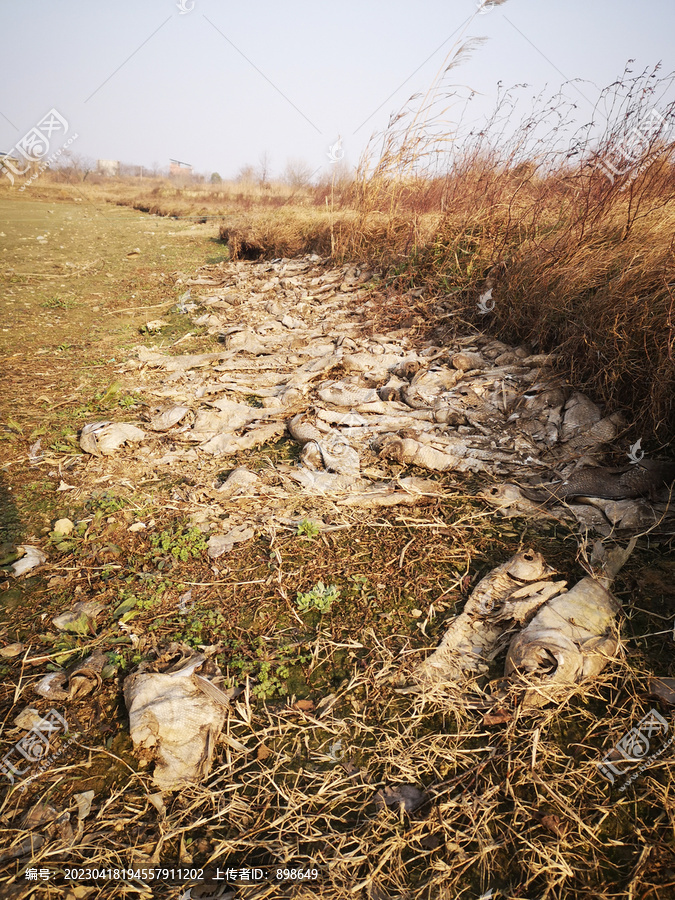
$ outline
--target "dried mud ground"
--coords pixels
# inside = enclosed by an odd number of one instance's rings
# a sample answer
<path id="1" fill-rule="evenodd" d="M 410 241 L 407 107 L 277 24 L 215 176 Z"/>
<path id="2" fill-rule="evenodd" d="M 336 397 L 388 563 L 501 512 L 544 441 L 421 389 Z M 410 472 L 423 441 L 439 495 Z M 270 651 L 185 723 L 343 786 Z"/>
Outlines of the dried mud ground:
<path id="1" fill-rule="evenodd" d="M 14 720 L 28 707 L 44 716 L 55 704 L 69 723 L 69 741 L 54 740 L 51 766 L 13 787 L 3 776 L 0 804 L 0 898 L 186 897 L 208 896 L 362 898 L 675 898 L 673 758 L 664 754 L 623 794 L 602 780 L 594 764 L 654 706 L 669 718 L 669 707 L 646 696 L 648 675 L 673 676 L 674 562 L 670 543 L 644 539 L 613 587 L 624 606 L 622 653 L 595 683 L 560 706 L 525 717 L 516 711 L 492 718 L 453 702 L 396 694 L 390 681 L 398 671 L 436 645 L 446 619 L 460 609 L 477 580 L 524 545 L 536 548 L 572 582 L 583 575 L 576 536 L 563 524 L 499 519 L 473 498 L 480 481 L 444 475 L 442 497 L 421 508 L 375 511 L 323 535 L 291 528 L 273 542 L 265 534 L 212 564 L 197 534 L 187 531 L 186 507 L 203 501 L 183 469 L 140 481 L 133 477 L 133 449 L 121 450 L 111 476 L 89 490 L 57 490 L 92 463 L 81 454 L 76 434 L 87 421 L 134 421 L 154 400 L 120 383 L 118 366 L 135 344 L 206 353 L 217 341 L 173 309 L 198 267 L 228 258 L 214 226 L 151 217 L 104 204 L 0 196 L 0 266 L 3 284 L 0 347 L 4 359 L 0 454 L 0 538 L 4 557 L 16 543 L 37 544 L 49 552 L 47 565 L 19 579 L 0 573 L 0 625 L 3 645 L 23 643 L 20 655 L 0 658 L 3 757 L 24 733 Z M 211 774 L 204 784 L 161 797 L 133 749 L 122 691 L 123 680 L 141 661 L 166 652 L 172 643 L 186 648 L 215 647 L 217 661 L 231 683 L 246 688 L 230 708 Z M 318 870 L 319 881 L 199 886 L 188 878 L 148 881 L 141 869 L 215 867 Z M 101 686 L 93 695 L 56 704 L 34 693 L 38 680 L 99 648 L 109 660 Z M 81 599 L 101 601 L 107 612 L 90 634 L 56 634 L 51 619 Z M 329 612 L 298 615 L 294 598 L 320 581 L 341 593 Z M 421 333 L 430 324 L 405 311 L 382 283 L 374 288 L 382 322 L 398 321 Z M 292 459 L 298 448 L 286 440 L 240 455 L 238 465 Z M 398 785 L 415 785 L 425 802 L 413 812 L 377 801 Z M 66 881 L 64 871 L 68 868 L 135 871 L 123 879 Z M 52 540 L 53 523 L 64 516 L 82 524 L 70 540 Z M 203 464 L 215 480 L 235 465 L 222 457 Z M 159 334 L 138 333 L 148 320 L 160 317 L 169 323 Z M 146 531 L 128 531 L 138 519 L 148 523 Z"/>

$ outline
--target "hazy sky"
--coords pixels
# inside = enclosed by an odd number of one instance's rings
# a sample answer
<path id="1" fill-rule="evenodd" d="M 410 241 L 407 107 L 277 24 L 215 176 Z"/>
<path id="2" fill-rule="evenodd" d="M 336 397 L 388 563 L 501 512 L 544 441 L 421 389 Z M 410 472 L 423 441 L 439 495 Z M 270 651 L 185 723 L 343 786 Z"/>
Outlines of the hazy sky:
<path id="1" fill-rule="evenodd" d="M 505 87 L 525 83 L 524 95 L 531 96 L 545 87 L 553 93 L 565 80 L 579 78 L 589 82 L 566 92 L 578 100 L 581 120 L 589 118 L 600 89 L 620 76 L 629 58 L 634 72 L 662 61 L 664 75 L 673 69 L 674 0 L 545 0 L 513 0 L 477 15 L 476 0 L 432 0 L 375 2 L 371 0 L 223 2 L 219 0 L 180 0 L 188 11 L 181 13 L 178 0 L 1 0 L 0 150 L 6 152 L 54 107 L 78 135 L 71 150 L 85 157 L 117 159 L 129 163 L 166 166 L 170 157 L 192 163 L 197 171 L 231 177 L 246 163 L 256 164 L 266 150 L 273 172 L 281 172 L 289 158 L 303 158 L 313 169 L 330 168 L 327 152 L 340 134 L 346 161 L 356 163 L 368 140 L 413 93 L 426 90 L 455 40 L 481 36 L 487 39 L 451 77 L 454 83 L 477 91 L 469 112 L 472 119 L 485 114 L 493 105 L 499 81 Z"/>

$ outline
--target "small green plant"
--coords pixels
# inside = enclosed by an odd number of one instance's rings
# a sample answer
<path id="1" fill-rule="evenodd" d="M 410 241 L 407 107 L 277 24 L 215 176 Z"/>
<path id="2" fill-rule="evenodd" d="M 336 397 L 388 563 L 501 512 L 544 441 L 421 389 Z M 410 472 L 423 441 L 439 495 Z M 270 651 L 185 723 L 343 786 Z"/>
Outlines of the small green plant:
<path id="1" fill-rule="evenodd" d="M 186 562 L 190 556 L 197 558 L 208 547 L 202 531 L 195 527 L 185 530 L 179 526 L 169 531 L 166 530 L 152 536 L 151 541 L 152 547 L 164 553 L 169 553 L 176 559 Z"/>
<path id="2" fill-rule="evenodd" d="M 304 518 L 298 525 L 297 530 L 297 536 L 305 536 L 310 539 L 314 539 L 319 534 L 320 530 L 318 526 L 312 521 Z"/>
<path id="3" fill-rule="evenodd" d="M 127 667 L 127 660 L 124 654 L 116 651 L 111 651 L 104 654 L 107 658 L 109 667 L 114 668 L 121 668 L 124 672 Z"/>
<path id="4" fill-rule="evenodd" d="M 103 515 L 112 515 L 125 507 L 128 503 L 124 498 L 116 496 L 106 492 L 102 492 L 92 496 L 87 505 L 97 514 Z"/>
<path id="5" fill-rule="evenodd" d="M 49 445 L 49 449 L 55 452 L 62 452 L 67 453 L 80 452 L 79 441 L 75 433 L 68 433 L 65 431 Z"/>
<path id="6" fill-rule="evenodd" d="M 357 574 L 349 577 L 352 584 L 349 589 L 349 592 L 357 596 L 361 599 L 367 601 L 373 599 L 372 587 L 367 576 L 361 574 Z"/>
<path id="7" fill-rule="evenodd" d="M 335 585 L 326 586 L 320 581 L 307 593 L 298 592 L 296 602 L 298 608 L 300 612 L 306 612 L 314 609 L 323 614 L 329 611 L 333 603 L 337 601 L 340 596 L 340 592 Z"/>
<path id="8" fill-rule="evenodd" d="M 8 429 L 22 436 L 24 432 L 22 426 L 15 420 L 10 415 L 7 420 L 7 429 Z"/>
<path id="9" fill-rule="evenodd" d="M 58 295 L 55 296 L 45 301 L 42 305 L 43 307 L 52 309 L 53 308 L 65 309 L 68 308 L 68 303 Z"/>
<path id="10" fill-rule="evenodd" d="M 213 643 L 213 639 L 226 631 L 227 627 L 227 620 L 220 611 L 212 609 L 198 611 L 198 615 L 184 619 L 182 630 L 175 632 L 172 639 L 182 641 L 187 644 L 194 647 L 204 643 Z M 208 638 L 204 634 L 205 628 L 209 633 Z"/>
<path id="11" fill-rule="evenodd" d="M 158 605 L 162 602 L 162 596 L 169 586 L 167 582 L 161 582 L 145 597 L 138 600 L 137 608 L 142 611 L 150 609 Z"/>
<path id="12" fill-rule="evenodd" d="M 282 694 L 283 685 L 281 679 L 287 678 L 290 673 L 288 668 L 283 665 L 279 665 L 274 673 L 272 670 L 272 662 L 266 661 L 261 663 L 257 677 L 259 682 L 252 687 L 252 692 L 258 699 L 270 699 L 276 694 Z"/>
<path id="13" fill-rule="evenodd" d="M 267 700 L 277 695 L 283 696 L 288 692 L 284 683 L 290 676 L 292 667 L 304 665 L 312 658 L 311 654 L 297 653 L 297 647 L 281 646 L 271 657 L 269 649 L 260 637 L 256 641 L 255 659 L 251 659 L 240 656 L 229 659 L 229 668 L 252 677 L 255 681 L 251 688 L 253 695 L 262 700 Z M 240 641 L 229 641 L 232 650 L 240 649 Z"/>

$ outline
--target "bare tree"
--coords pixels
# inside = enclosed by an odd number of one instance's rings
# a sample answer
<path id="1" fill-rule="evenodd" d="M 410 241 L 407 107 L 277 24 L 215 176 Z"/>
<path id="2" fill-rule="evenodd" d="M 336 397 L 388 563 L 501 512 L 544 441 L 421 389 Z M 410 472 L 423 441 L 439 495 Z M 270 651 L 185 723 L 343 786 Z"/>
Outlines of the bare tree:
<path id="1" fill-rule="evenodd" d="M 252 183 L 256 178 L 256 170 L 252 165 L 248 164 L 240 168 L 236 176 L 236 180 L 239 182 Z"/>
<path id="2" fill-rule="evenodd" d="M 261 187 L 266 187 L 269 183 L 271 162 L 269 154 L 266 149 L 259 158 L 259 162 L 257 172 L 257 179 Z"/>
<path id="3" fill-rule="evenodd" d="M 314 173 L 311 165 L 304 160 L 295 158 L 288 160 L 284 171 L 283 180 L 292 188 L 297 189 L 308 186 Z"/>
<path id="4" fill-rule="evenodd" d="M 67 176 L 68 180 L 79 180 L 84 181 L 90 173 L 96 172 L 97 161 L 91 157 L 78 154 L 69 149 L 65 149 L 53 168 L 56 169 Z"/>

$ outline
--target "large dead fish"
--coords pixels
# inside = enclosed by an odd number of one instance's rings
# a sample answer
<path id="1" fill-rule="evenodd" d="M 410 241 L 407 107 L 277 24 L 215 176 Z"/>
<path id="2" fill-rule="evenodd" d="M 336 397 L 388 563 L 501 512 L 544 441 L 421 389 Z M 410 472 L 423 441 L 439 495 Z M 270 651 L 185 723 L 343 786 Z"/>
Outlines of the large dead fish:
<path id="1" fill-rule="evenodd" d="M 130 735 L 135 746 L 145 756 L 155 757 L 156 763 L 153 779 L 160 790 L 169 791 L 183 788 L 187 784 L 199 782 L 209 774 L 216 741 L 224 725 L 229 698 L 211 679 L 215 676 L 217 681 L 221 673 L 218 667 L 206 661 L 202 653 L 180 663 L 172 670 L 159 673 L 144 672 L 142 665 L 124 680 L 124 698 L 129 713 Z"/>
<path id="2" fill-rule="evenodd" d="M 541 554 L 527 548 L 493 570 L 479 582 L 467 602 L 464 611 L 452 620 L 437 650 L 421 664 L 413 676 L 417 684 L 446 681 L 454 681 L 484 673 L 488 668 L 488 664 L 504 645 L 502 636 L 514 625 L 521 625 L 528 621 L 538 608 L 550 598 L 564 589 L 566 582 L 554 582 L 550 580 L 555 571 L 545 563 Z"/>
<path id="3" fill-rule="evenodd" d="M 560 500 L 570 497 L 587 496 L 611 500 L 634 499 L 645 495 L 653 499 L 663 493 L 667 493 L 668 486 L 675 480 L 675 462 L 642 459 L 639 463 L 621 468 L 593 467 L 575 471 L 566 481 L 556 485 L 546 486 L 533 490 L 525 488 L 521 489 L 524 496 L 531 500 L 542 502 L 549 500 Z"/>
<path id="4" fill-rule="evenodd" d="M 599 674 L 617 650 L 619 640 L 615 617 L 622 606 L 608 589 L 611 582 L 632 552 L 636 542 L 635 536 L 625 549 L 617 548 L 607 553 L 600 576 L 586 576 L 570 590 L 555 597 L 542 606 L 527 627 L 511 640 L 506 660 L 505 674 L 517 688 L 524 688 L 523 708 L 537 708 L 567 695 L 579 684 Z"/>

